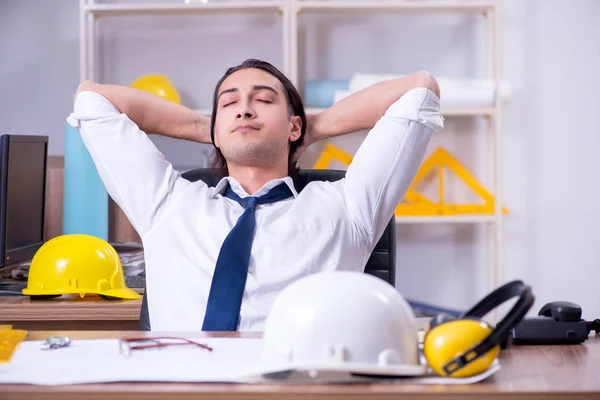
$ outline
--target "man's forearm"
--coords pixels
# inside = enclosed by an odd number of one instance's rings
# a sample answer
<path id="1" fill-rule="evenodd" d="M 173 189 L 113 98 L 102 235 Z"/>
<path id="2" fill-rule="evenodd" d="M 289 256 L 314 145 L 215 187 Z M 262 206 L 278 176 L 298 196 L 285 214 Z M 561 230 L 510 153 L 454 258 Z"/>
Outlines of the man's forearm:
<path id="1" fill-rule="evenodd" d="M 439 96 L 439 87 L 436 80 L 427 72 L 418 72 L 409 76 L 380 82 L 351 95 L 336 103 L 321 113 L 313 117 L 312 126 L 316 141 L 361 130 L 372 128 L 390 106 L 409 90 L 419 87 L 429 88 Z"/>
<path id="2" fill-rule="evenodd" d="M 79 86 L 75 95 L 83 91 L 93 91 L 108 99 L 120 112 L 126 114 L 143 131 L 149 134 L 157 134 L 182 139 L 205 143 L 210 143 L 210 119 L 186 107 L 161 98 L 155 95 L 139 90 L 123 86 L 100 84 L 84 80 Z"/>

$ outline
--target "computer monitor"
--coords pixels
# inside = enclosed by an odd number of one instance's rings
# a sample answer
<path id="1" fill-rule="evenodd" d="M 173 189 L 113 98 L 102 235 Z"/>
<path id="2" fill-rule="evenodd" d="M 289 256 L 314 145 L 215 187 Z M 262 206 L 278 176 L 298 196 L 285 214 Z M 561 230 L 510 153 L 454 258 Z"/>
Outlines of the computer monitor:
<path id="1" fill-rule="evenodd" d="M 44 235 L 45 192 L 46 180 L 48 136 L 26 136 L 5 134 L 0 137 L 0 268 L 16 265 L 32 259 L 36 252 L 43 245 Z"/>

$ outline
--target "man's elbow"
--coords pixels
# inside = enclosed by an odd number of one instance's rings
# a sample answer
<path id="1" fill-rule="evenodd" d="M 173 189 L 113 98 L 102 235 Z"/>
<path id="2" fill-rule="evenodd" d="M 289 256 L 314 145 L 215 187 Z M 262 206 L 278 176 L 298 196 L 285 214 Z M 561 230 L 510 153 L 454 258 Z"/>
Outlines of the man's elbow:
<path id="1" fill-rule="evenodd" d="M 440 98 L 440 88 L 438 82 L 432 74 L 426 71 L 418 71 L 413 75 L 415 79 L 415 87 L 424 87 L 429 89 L 435 93 Z"/>
<path id="2" fill-rule="evenodd" d="M 84 91 L 94 91 L 96 86 L 98 85 L 98 84 L 90 80 L 83 80 L 79 85 L 75 93 L 73 99 L 74 104 L 75 102 L 78 94 Z"/>

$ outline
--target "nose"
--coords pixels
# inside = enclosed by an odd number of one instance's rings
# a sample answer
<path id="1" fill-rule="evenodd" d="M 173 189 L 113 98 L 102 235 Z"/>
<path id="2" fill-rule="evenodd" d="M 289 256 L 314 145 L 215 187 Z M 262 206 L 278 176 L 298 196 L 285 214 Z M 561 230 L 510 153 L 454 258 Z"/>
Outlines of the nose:
<path id="1" fill-rule="evenodd" d="M 256 117 L 256 115 L 254 111 L 249 106 L 247 103 L 242 103 L 240 109 L 236 117 L 236 119 L 252 119 Z"/>

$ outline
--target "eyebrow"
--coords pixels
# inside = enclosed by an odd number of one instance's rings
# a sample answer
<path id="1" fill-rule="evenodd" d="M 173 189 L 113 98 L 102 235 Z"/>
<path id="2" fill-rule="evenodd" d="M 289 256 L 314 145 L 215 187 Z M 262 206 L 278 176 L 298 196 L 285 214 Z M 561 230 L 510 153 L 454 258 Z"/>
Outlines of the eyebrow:
<path id="1" fill-rule="evenodd" d="M 276 95 L 278 95 L 278 93 L 273 87 L 266 85 L 253 85 L 251 91 L 256 91 L 267 90 L 272 92 Z M 223 94 L 235 92 L 239 92 L 239 88 L 231 88 L 229 89 L 224 90 L 219 94 L 218 99 L 219 99 Z"/>

